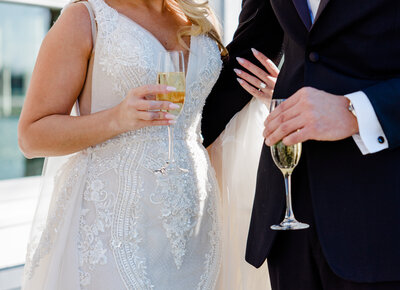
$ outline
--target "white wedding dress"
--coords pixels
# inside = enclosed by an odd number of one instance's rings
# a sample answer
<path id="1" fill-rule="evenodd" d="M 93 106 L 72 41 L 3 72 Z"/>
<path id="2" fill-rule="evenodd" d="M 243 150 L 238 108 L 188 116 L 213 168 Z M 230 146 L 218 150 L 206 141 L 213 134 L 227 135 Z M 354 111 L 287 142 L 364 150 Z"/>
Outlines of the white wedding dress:
<path id="1" fill-rule="evenodd" d="M 240 249 L 236 249 L 238 241 L 233 242 L 227 239 L 227 227 L 222 227 L 223 213 L 218 183 L 207 152 L 203 146 L 200 128 L 202 109 L 206 99 L 219 75 L 222 64 L 217 44 L 207 36 L 193 36 L 191 40 L 187 76 L 186 98 L 184 108 L 175 125 L 174 150 L 178 165 L 190 171 L 158 177 L 153 171 L 162 166 L 167 157 L 168 140 L 167 127 L 149 127 L 126 133 L 70 156 L 47 159 L 42 192 L 32 231 L 25 269 L 23 290 L 68 290 L 89 289 L 100 290 L 139 289 L 181 290 L 208 289 L 268 289 L 268 277 L 265 271 L 255 272 L 253 277 L 246 274 L 249 285 L 259 285 L 249 287 L 233 278 L 243 274 L 244 261 L 244 241 L 248 227 L 238 226 L 241 233 Z M 148 31 L 109 6 L 102 0 L 89 0 L 97 22 L 97 33 L 92 75 L 92 113 L 111 108 L 119 104 L 130 89 L 155 82 L 158 53 L 165 50 L 161 43 Z M 247 195 L 244 200 L 249 200 L 245 215 L 248 220 L 250 214 L 253 192 L 242 193 Z M 233 264 L 221 269 L 221 263 L 239 263 L 236 268 Z M 250 190 L 254 189 L 254 180 L 250 180 Z M 216 152 L 217 144 L 214 148 L 214 158 L 219 158 Z M 230 228 L 229 238 L 235 238 Z M 224 208 L 231 206 L 227 201 Z"/>

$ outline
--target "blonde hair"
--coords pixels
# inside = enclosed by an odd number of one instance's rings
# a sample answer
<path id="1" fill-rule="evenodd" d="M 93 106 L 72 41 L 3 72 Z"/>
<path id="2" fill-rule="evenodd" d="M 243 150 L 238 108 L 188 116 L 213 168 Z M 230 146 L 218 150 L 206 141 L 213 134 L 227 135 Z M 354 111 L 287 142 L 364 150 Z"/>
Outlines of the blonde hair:
<path id="1" fill-rule="evenodd" d="M 190 21 L 192 25 L 185 27 L 181 28 L 178 32 L 178 39 L 181 44 L 182 45 L 187 48 L 187 46 L 183 40 L 183 37 L 187 36 L 191 36 L 206 35 L 217 42 L 221 52 L 222 57 L 223 56 L 227 55 L 227 51 L 224 45 L 223 45 L 220 33 L 220 25 L 218 21 L 207 0 L 203 2 L 199 2 L 196 0 L 165 0 L 166 5 L 179 12 L 183 13 L 186 18 Z"/>

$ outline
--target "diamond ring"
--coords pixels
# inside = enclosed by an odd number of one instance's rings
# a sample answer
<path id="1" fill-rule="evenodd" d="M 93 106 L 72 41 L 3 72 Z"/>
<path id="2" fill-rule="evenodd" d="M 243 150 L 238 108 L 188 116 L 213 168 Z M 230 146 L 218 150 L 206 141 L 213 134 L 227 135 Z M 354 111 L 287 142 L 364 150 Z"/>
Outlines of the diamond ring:
<path id="1" fill-rule="evenodd" d="M 267 87 L 265 83 L 261 82 L 260 84 L 260 88 L 258 88 L 259 93 L 261 90 L 266 88 Z"/>

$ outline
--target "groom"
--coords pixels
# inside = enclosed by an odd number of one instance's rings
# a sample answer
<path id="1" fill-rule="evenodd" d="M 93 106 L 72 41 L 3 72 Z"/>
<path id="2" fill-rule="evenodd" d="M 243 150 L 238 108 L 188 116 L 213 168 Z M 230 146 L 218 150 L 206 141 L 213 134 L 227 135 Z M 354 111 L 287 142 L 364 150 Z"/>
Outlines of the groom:
<path id="1" fill-rule="evenodd" d="M 254 47 L 278 63 L 283 52 L 284 63 L 274 91 L 274 98 L 289 98 L 268 117 L 264 134 L 266 138 L 259 165 L 256 193 L 247 245 L 246 261 L 259 268 L 267 258 L 273 289 L 301 290 L 324 289 L 400 289 L 400 0 L 244 0 L 237 30 L 232 42 L 228 47 L 230 54 L 225 63 L 221 76 L 207 102 L 203 116 L 203 132 L 206 146 L 212 143 L 235 113 L 239 111 L 252 97 L 240 89 L 233 71 L 237 64 L 235 58 L 239 56 L 252 60 L 249 49 Z M 285 204 L 284 185 L 282 175 L 272 161 L 269 147 L 281 139 L 288 145 L 303 141 L 303 155 L 293 174 L 293 207 L 298 220 L 312 225 L 308 230 L 278 232 L 270 230 L 270 225 L 278 223 L 283 219 Z"/>

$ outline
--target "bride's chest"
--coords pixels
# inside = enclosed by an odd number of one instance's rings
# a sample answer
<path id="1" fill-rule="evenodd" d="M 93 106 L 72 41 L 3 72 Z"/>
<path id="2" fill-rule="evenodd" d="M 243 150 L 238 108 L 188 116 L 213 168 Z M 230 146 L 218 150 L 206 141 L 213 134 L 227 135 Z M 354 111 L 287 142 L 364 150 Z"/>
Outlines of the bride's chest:
<path id="1" fill-rule="evenodd" d="M 121 75 L 121 73 L 128 74 L 126 80 L 131 85 L 137 86 L 155 83 L 157 74 L 158 55 L 162 52 L 167 51 L 157 38 L 147 30 L 125 17 L 119 16 L 114 22 L 107 25 L 99 26 L 99 38 L 96 47 L 96 53 L 100 54 L 99 61 L 104 72 L 105 71 L 110 75 Z M 190 51 L 186 61 L 187 73 L 187 88 L 195 82 L 201 81 L 205 84 L 210 83 L 214 83 L 218 77 L 221 69 L 221 62 L 219 50 L 215 42 L 206 36 L 192 36 L 190 43 Z"/>
<path id="2" fill-rule="evenodd" d="M 156 83 L 158 57 L 160 53 L 167 50 L 150 33 L 138 25 L 121 18 L 109 23 L 100 22 L 98 37 L 96 45 L 95 70 L 100 71 L 101 76 L 93 79 L 95 85 L 97 94 L 93 96 L 94 106 L 93 111 L 115 106 L 122 101 L 129 91 L 133 88 Z M 188 59 L 186 81 L 186 94 L 184 107 L 175 126 L 177 132 L 197 131 L 201 117 L 201 113 L 207 97 L 218 78 L 222 65 L 219 50 L 217 44 L 206 36 L 194 36 L 191 40 L 191 47 Z M 157 136 L 159 127 L 144 129 L 148 135 L 153 131 Z"/>

